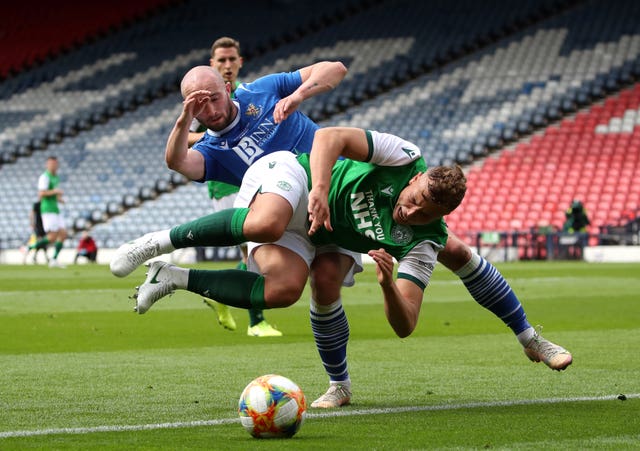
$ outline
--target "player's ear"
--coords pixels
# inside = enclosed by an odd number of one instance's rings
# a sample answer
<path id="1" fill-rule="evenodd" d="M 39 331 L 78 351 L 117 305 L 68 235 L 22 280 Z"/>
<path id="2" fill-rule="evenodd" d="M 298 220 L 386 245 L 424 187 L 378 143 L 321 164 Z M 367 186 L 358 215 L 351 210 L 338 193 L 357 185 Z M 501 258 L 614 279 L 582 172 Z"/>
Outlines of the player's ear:
<path id="1" fill-rule="evenodd" d="M 419 173 L 410 179 L 408 183 L 409 185 L 415 182 L 420 179 L 420 177 L 425 173 Z"/>
<path id="2" fill-rule="evenodd" d="M 231 84 L 230 82 L 226 82 L 225 85 L 225 89 L 228 94 L 232 93 L 231 92 Z"/>

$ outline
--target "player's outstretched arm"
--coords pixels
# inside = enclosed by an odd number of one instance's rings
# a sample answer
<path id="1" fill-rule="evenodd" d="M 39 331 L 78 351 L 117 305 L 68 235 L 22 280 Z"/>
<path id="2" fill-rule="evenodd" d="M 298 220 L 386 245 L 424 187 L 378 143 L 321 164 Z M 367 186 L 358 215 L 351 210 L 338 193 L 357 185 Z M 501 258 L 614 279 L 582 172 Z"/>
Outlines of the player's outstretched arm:
<path id="1" fill-rule="evenodd" d="M 347 69 L 342 62 L 335 62 L 323 61 L 303 68 L 299 70 L 302 80 L 302 84 L 290 95 L 280 100 L 276 105 L 274 111 L 274 120 L 277 124 L 283 121 L 296 110 L 303 101 L 309 98 L 334 89 L 342 80 L 346 75 Z"/>
<path id="2" fill-rule="evenodd" d="M 331 182 L 331 171 L 337 159 L 341 156 L 356 160 L 363 161 L 368 157 L 368 144 L 364 130 L 356 128 L 338 127 L 328 127 L 316 131 L 310 157 L 310 164 L 312 183 L 312 188 L 309 194 L 308 210 L 310 225 L 309 234 L 313 235 L 322 225 L 331 232 L 332 229 L 328 204 L 328 194 Z"/>
<path id="3" fill-rule="evenodd" d="M 403 279 L 393 280 L 393 274 L 394 264 L 392 256 L 383 249 L 369 251 L 368 255 L 372 257 L 376 265 L 377 278 L 382 290 L 384 299 L 385 311 L 388 321 L 395 332 L 400 338 L 404 338 L 410 335 L 416 327 L 422 302 L 423 295 L 423 291 L 419 286 L 408 280 Z"/>

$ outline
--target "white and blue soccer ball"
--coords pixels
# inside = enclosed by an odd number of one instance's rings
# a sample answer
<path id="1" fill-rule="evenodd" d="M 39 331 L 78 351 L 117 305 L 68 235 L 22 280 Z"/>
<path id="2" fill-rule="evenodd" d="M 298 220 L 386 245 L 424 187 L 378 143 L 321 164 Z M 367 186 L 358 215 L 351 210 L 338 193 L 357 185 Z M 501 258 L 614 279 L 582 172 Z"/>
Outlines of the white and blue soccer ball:
<path id="1" fill-rule="evenodd" d="M 303 392 L 297 384 L 285 377 L 273 374 L 269 374 L 257 378 L 248 384 L 240 396 L 238 408 L 241 424 L 255 438 L 289 438 L 296 434 L 303 423 L 306 411 L 306 400 Z"/>

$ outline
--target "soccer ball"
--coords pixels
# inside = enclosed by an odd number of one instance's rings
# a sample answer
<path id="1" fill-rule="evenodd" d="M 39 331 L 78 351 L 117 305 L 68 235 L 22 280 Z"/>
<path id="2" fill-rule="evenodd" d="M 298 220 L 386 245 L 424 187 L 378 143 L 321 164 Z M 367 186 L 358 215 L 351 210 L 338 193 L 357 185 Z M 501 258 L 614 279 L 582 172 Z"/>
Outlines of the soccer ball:
<path id="1" fill-rule="evenodd" d="M 269 374 L 257 378 L 247 385 L 240 396 L 238 408 L 241 424 L 255 438 L 292 437 L 299 429 L 303 422 L 306 410 L 306 400 L 302 391 L 296 384 L 289 379 L 279 375 Z"/>

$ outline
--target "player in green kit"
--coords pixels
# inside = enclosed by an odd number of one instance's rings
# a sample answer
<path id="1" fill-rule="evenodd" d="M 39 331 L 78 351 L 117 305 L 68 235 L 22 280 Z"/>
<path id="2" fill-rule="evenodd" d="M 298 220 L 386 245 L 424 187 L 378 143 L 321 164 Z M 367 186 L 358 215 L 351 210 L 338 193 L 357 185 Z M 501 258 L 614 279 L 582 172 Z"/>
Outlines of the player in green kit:
<path id="1" fill-rule="evenodd" d="M 142 263 L 147 256 L 146 249 L 153 248 L 160 254 L 179 248 L 205 244 L 217 246 L 249 241 L 249 269 L 257 272 L 189 270 L 162 262 L 153 262 L 147 279 L 136 294 L 138 313 L 144 313 L 159 299 L 177 289 L 185 289 L 239 308 L 267 308 L 286 307 L 296 302 L 302 294 L 314 256 L 325 245 L 337 244 L 352 251 L 369 253 L 375 260 L 389 322 L 400 337 L 409 336 L 416 324 L 424 290 L 429 281 L 439 252 L 447 242 L 447 230 L 442 217 L 455 209 L 463 199 L 466 189 L 466 178 L 459 167 L 438 167 L 427 170 L 419 149 L 413 144 L 392 135 L 349 128 L 328 128 L 317 131 L 311 155 L 296 156 L 290 152 L 277 152 L 258 161 L 247 171 L 234 209 L 222 211 L 153 235 L 122 246 L 111 265 L 129 265 L 131 271 L 138 265 L 127 263 L 133 253 L 141 255 Z M 399 261 L 398 280 L 392 281 L 393 256 Z M 345 146 L 330 143 L 334 136 L 344 139 Z M 350 158 L 336 162 L 339 156 Z"/>
<path id="2" fill-rule="evenodd" d="M 62 197 L 63 192 L 59 187 L 59 176 L 57 175 L 59 164 L 56 156 L 47 157 L 45 173 L 41 174 L 38 180 L 38 193 L 40 201 L 40 209 L 43 228 L 46 234 L 42 239 L 37 241 L 29 246 L 29 250 L 41 247 L 45 247 L 50 243 L 54 243 L 54 252 L 52 257 L 49 261 L 49 266 L 60 268 L 64 267 L 57 259 L 67 236 L 64 219 L 60 213 L 59 204 L 64 202 Z"/>
<path id="3" fill-rule="evenodd" d="M 230 84 L 231 90 L 230 95 L 234 99 L 236 88 L 241 84 L 237 77 L 243 64 L 243 58 L 240 51 L 240 43 L 235 39 L 228 37 L 221 37 L 212 43 L 210 65 L 221 74 L 225 82 Z M 214 212 L 233 207 L 239 187 L 219 181 L 211 180 L 207 182 L 209 196 L 212 200 Z M 271 337 L 282 336 L 282 332 L 276 329 L 266 321 L 262 309 L 249 309 L 249 323 L 247 335 L 258 337 Z M 216 311 L 219 323 L 226 329 L 235 330 L 236 326 L 235 320 L 228 306 L 204 297 L 203 302 Z M 199 140 L 207 129 L 198 120 L 194 118 L 190 128 L 189 141 L 190 146 Z M 241 244 L 243 257 L 236 267 L 238 269 L 246 269 L 246 246 Z"/>

